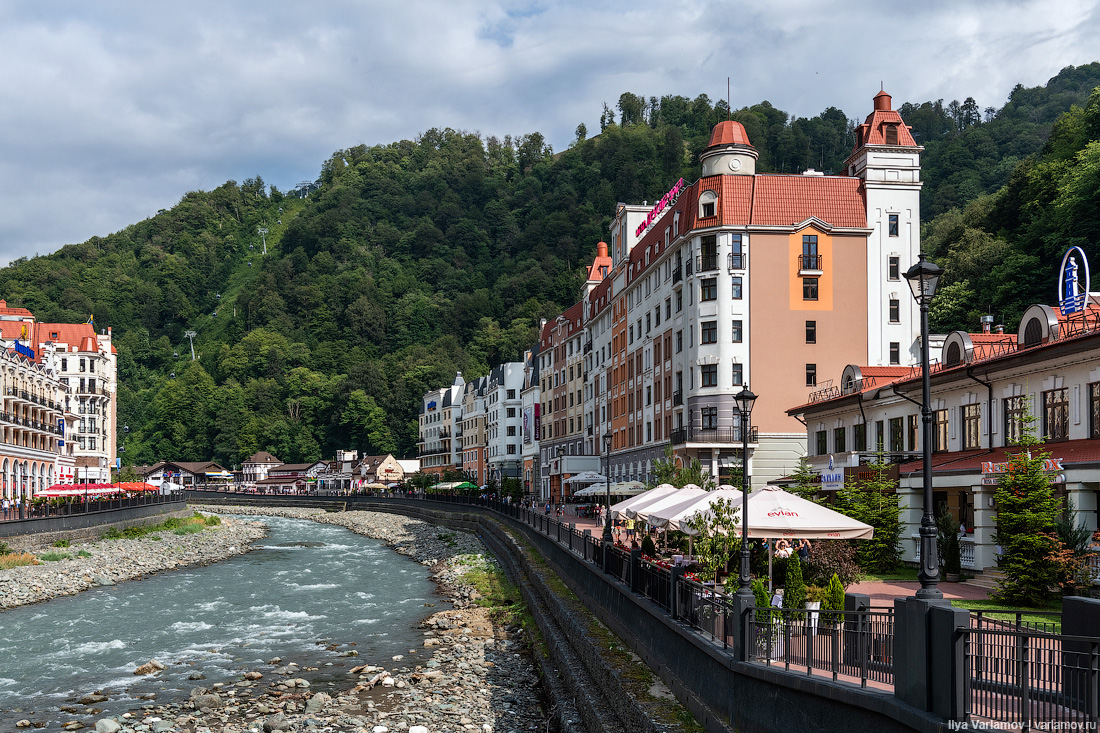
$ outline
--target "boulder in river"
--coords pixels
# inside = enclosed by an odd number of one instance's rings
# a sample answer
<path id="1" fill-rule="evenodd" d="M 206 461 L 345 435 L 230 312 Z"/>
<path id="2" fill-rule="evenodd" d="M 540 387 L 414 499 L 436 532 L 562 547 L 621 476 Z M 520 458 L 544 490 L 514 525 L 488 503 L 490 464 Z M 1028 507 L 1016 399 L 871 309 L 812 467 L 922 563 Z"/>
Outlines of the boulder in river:
<path id="1" fill-rule="evenodd" d="M 97 692 L 83 696 L 78 702 L 82 705 L 90 705 L 107 701 L 109 697 L 98 690 Z"/>
<path id="2" fill-rule="evenodd" d="M 134 671 L 134 675 L 145 675 L 154 673 L 165 669 L 165 665 L 154 659 L 151 659 L 150 661 L 138 667 Z"/>
<path id="3" fill-rule="evenodd" d="M 331 700 L 331 696 L 323 692 L 319 692 L 309 699 L 305 707 L 305 714 L 313 714 L 321 711 L 328 705 Z"/>
<path id="4" fill-rule="evenodd" d="M 275 731 L 282 731 L 289 730 L 291 726 L 290 721 L 287 720 L 284 714 L 280 713 L 266 719 L 263 723 L 263 730 L 267 733 L 271 733 Z"/>
<path id="5" fill-rule="evenodd" d="M 217 709 L 222 707 L 224 703 L 222 699 L 219 695 L 211 693 L 201 693 L 192 695 L 191 700 L 197 710 L 207 709 Z"/>
<path id="6" fill-rule="evenodd" d="M 122 727 L 117 721 L 109 718 L 98 720 L 95 726 L 96 733 L 118 733 Z"/>

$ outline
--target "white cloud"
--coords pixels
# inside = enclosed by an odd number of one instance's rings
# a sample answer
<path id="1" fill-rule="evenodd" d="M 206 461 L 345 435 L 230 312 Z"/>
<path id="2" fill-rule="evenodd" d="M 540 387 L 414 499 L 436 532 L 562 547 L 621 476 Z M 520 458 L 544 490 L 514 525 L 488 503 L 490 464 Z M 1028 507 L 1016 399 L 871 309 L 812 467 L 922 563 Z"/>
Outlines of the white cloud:
<path id="1" fill-rule="evenodd" d="M 898 102 L 975 97 L 981 107 L 1002 105 L 1014 84 L 1039 85 L 1066 65 L 1092 62 L 1100 18 L 1093 4 L 1084 0 L 843 4 L 806 0 L 624 2 L 439 0 L 428 2 L 229 3 L 201 0 L 180 4 L 120 2 L 105 6 L 68 2 L 0 5 L 0 124 L 6 143 L 0 158 L 0 260 L 33 254 L 120 229 L 178 201 L 184 192 L 257 175 L 284 188 L 314 177 L 332 151 L 360 143 L 385 143 L 444 126 L 499 135 L 542 131 L 557 150 L 567 146 L 579 121 L 594 130 L 604 101 L 613 106 L 622 92 L 725 98 L 728 75 L 735 107 L 767 99 L 783 110 L 806 117 L 834 105 L 856 119 L 865 116 L 881 81 Z"/>

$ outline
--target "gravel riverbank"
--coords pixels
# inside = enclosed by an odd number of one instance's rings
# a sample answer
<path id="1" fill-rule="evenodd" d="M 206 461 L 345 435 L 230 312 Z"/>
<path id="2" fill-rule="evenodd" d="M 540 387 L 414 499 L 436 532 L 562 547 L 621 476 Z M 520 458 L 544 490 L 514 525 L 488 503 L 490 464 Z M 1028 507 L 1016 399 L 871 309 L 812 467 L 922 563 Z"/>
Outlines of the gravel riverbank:
<path id="1" fill-rule="evenodd" d="M 38 555 L 48 552 L 72 555 L 72 558 L 0 570 L 0 610 L 48 600 L 55 597 L 73 594 L 96 587 L 139 578 L 154 573 L 195 565 L 206 565 L 249 551 L 251 543 L 265 536 L 267 530 L 260 522 L 225 520 L 221 524 L 193 534 L 176 535 L 170 529 L 136 539 L 117 539 L 92 542 L 75 542 L 68 548 L 43 547 L 33 550 Z M 80 552 L 88 553 L 86 557 L 77 556 Z"/>
<path id="2" fill-rule="evenodd" d="M 233 733 L 285 731 L 332 731 L 430 733 L 545 730 L 546 719 L 539 705 L 537 673 L 521 639 L 521 630 L 476 604 L 480 596 L 468 579 L 469 573 L 482 573 L 494 562 L 476 537 L 398 515 L 370 512 L 327 513 L 316 509 L 199 506 L 202 512 L 299 518 L 339 525 L 380 541 L 430 568 L 431 577 L 451 607 L 433 614 L 422 623 L 423 641 L 417 664 L 404 663 L 404 654 L 388 659 L 349 659 L 346 680 L 319 692 L 303 676 L 317 669 L 300 666 L 292 660 L 276 658 L 256 668 L 242 671 L 239 682 L 201 687 L 200 674 L 188 702 L 157 705 L 155 700 L 122 716 L 101 719 L 95 715 L 100 693 L 91 691 L 76 705 L 62 709 L 70 714 L 60 722 L 63 731 L 95 727 L 98 733 L 187 731 L 191 733 Z M 134 563 L 155 562 L 146 555 L 148 545 L 129 547 Z M 259 538 L 264 531 L 252 523 L 223 519 L 223 527 L 252 529 Z M 330 647 L 339 656 L 358 657 L 353 645 L 335 644 Z M 107 556 L 100 554 L 99 575 L 111 572 Z M 39 727 L 41 723 L 29 718 L 15 722 L 19 728 Z M 163 661 L 150 662 L 152 675 Z M 121 558 L 112 556 L 110 562 L 121 563 Z M 426 661 L 422 652 L 432 653 Z"/>

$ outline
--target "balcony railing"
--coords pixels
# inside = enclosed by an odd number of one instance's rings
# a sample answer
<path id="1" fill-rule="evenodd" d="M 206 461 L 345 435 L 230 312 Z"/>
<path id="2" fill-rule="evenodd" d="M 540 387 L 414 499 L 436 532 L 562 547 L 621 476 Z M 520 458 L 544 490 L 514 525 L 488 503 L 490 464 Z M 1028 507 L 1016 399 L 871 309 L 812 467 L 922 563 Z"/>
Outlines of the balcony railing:
<path id="1" fill-rule="evenodd" d="M 727 267 L 731 270 L 738 270 L 746 268 L 747 258 L 745 253 L 731 253 L 727 255 Z"/>
<path id="2" fill-rule="evenodd" d="M 685 267 L 684 265 L 685 272 L 685 276 L 692 276 L 692 261 L 689 257 L 685 262 Z"/>
<path id="3" fill-rule="evenodd" d="M 799 256 L 799 272 L 821 272 L 823 268 L 823 255 L 813 254 L 804 254 Z"/>
<path id="4" fill-rule="evenodd" d="M 683 394 L 682 390 L 678 390 L 673 392 L 672 398 L 674 406 L 679 406 L 683 404 Z"/>
<path id="5" fill-rule="evenodd" d="M 699 255 L 696 259 L 696 270 L 699 272 L 704 272 L 718 270 L 718 257 L 716 253 L 714 254 L 707 254 Z"/>
<path id="6" fill-rule="evenodd" d="M 673 271 L 672 278 L 673 283 L 679 282 L 682 280 L 683 274 L 681 268 L 678 263 L 676 267 Z"/>
<path id="7" fill-rule="evenodd" d="M 673 430 L 670 436 L 672 444 L 677 445 L 688 443 L 738 444 L 743 442 L 742 432 L 740 426 L 723 426 L 714 428 L 706 428 L 686 427 Z M 753 426 L 749 428 L 748 439 L 750 443 L 758 443 L 758 426 Z"/>
<path id="8" fill-rule="evenodd" d="M 593 348 L 593 341 L 588 341 L 584 344 L 582 353 L 586 354 L 591 352 Z"/>

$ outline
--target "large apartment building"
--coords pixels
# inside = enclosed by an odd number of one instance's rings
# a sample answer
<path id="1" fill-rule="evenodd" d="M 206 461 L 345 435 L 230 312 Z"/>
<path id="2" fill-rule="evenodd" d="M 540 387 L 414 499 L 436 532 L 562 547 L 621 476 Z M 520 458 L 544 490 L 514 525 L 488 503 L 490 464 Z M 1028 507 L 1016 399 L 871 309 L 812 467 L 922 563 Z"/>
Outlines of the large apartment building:
<path id="1" fill-rule="evenodd" d="M 670 445 L 680 460 L 696 458 L 716 477 L 725 478 L 747 458 L 755 486 L 788 474 L 806 452 L 805 428 L 785 410 L 823 382 L 818 375 L 838 374 L 856 355 L 872 367 L 908 366 L 918 358 L 919 315 L 901 275 L 916 261 L 919 250 L 920 148 L 884 91 L 874 96 L 872 112 L 855 131 L 855 145 L 839 176 L 808 170 L 798 176 L 756 173 L 757 152 L 740 122 L 718 123 L 700 159 L 700 178 L 694 182 L 676 181 L 658 203 L 618 204 L 606 243 L 600 242 L 578 302 L 541 328 L 525 391 L 533 390 L 530 373 L 537 370 L 538 398 L 530 400 L 539 456 L 538 493 L 544 500 L 568 495 L 565 479 L 583 470 L 610 470 L 612 480 L 650 479 L 654 464 Z M 750 426 L 741 426 L 733 396 L 749 384 L 758 397 Z M 602 458 L 604 434 L 613 436 L 610 460 Z M 743 428 L 749 440 L 749 455 L 742 456 Z"/>
<path id="2" fill-rule="evenodd" d="M 419 437 L 418 444 L 421 472 L 441 475 L 448 470 L 461 470 L 462 464 L 461 441 L 455 438 L 455 433 L 462 429 L 462 398 L 466 383 L 460 371 L 450 386 L 428 392 L 423 396 L 419 419 Z"/>

